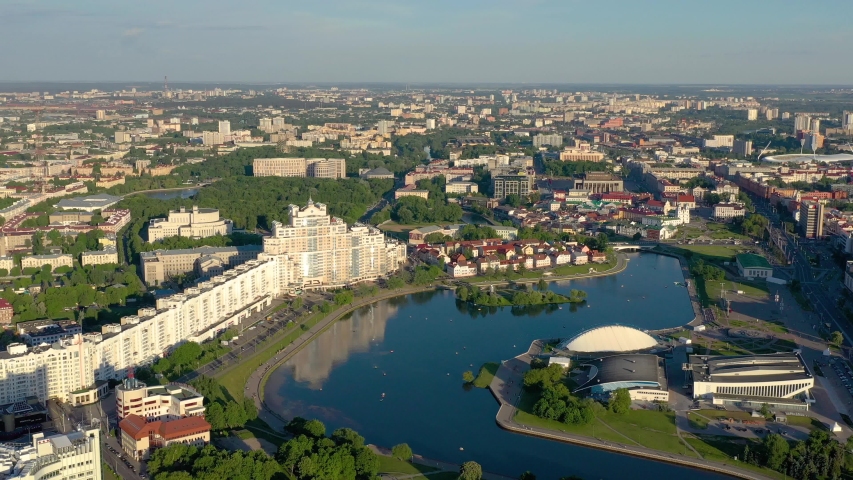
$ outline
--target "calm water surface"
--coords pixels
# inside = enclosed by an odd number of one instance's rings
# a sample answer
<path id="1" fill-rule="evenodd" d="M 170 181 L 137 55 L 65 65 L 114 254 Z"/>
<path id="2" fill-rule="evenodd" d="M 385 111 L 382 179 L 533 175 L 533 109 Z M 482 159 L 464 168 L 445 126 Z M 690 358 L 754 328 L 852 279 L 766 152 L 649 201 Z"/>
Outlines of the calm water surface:
<path id="1" fill-rule="evenodd" d="M 545 480 L 575 474 L 587 480 L 688 476 L 698 480 L 726 478 L 706 472 L 504 432 L 495 423 L 498 404 L 486 389 L 464 390 L 460 374 L 467 369 L 476 371 L 483 362 L 508 359 L 524 351 L 535 338 L 568 337 L 592 326 L 619 323 L 650 330 L 681 325 L 692 319 L 692 309 L 685 289 L 673 284 L 683 280 L 677 260 L 653 254 L 631 254 L 628 268 L 622 273 L 607 277 L 552 284 L 552 289 L 562 293 L 576 287 L 587 291 L 589 307 L 555 309 L 533 313 L 515 312 L 508 308 L 468 312 L 448 291 L 426 293 L 382 301 L 353 313 L 350 318 L 339 322 L 272 374 L 265 391 L 267 402 L 286 417 L 300 416 L 324 420 L 329 432 L 338 427 L 350 427 L 360 432 L 371 443 L 389 447 L 404 441 L 425 457 L 460 463 L 472 459 L 482 464 L 485 470 L 515 476 L 529 469 Z"/>
<path id="2" fill-rule="evenodd" d="M 144 194 L 149 197 L 160 200 L 167 200 L 175 198 L 180 198 L 184 199 L 189 198 L 193 196 L 198 192 L 198 188 L 186 188 L 188 189 L 174 190 L 165 191 L 157 192 L 149 192 Z"/>

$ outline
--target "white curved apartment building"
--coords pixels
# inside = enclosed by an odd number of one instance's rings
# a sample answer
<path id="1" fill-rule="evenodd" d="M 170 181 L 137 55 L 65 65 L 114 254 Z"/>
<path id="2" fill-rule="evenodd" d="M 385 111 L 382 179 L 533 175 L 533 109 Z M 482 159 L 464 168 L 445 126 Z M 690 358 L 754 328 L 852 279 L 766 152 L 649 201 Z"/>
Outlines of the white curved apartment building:
<path id="1" fill-rule="evenodd" d="M 378 230 L 362 225 L 347 226 L 341 219 L 327 216 L 325 205 L 311 203 L 302 209 L 291 205 L 291 225 L 279 228 L 260 256 L 175 295 L 157 300 L 155 307 L 140 308 L 137 315 L 123 317 L 120 324 L 104 325 L 101 333 L 90 333 L 54 344 L 28 348 L 21 344 L 9 345 L 6 352 L 0 352 L 0 404 L 20 401 L 29 396 L 36 396 L 42 401 L 57 397 L 72 404 L 97 400 L 95 395 L 81 397 L 81 390 L 95 391 L 95 381 L 126 378 L 129 368 L 150 363 L 167 354 L 177 345 L 186 341 L 202 342 L 269 305 L 274 298 L 292 289 L 343 285 L 376 278 L 396 271 L 406 259 L 405 244 L 386 240 Z"/>

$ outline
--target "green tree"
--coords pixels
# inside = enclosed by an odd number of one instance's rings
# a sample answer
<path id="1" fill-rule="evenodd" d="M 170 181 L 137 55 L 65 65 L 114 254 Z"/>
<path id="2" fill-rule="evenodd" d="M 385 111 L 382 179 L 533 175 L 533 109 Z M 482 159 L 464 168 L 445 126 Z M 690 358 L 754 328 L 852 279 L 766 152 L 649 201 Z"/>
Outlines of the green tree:
<path id="1" fill-rule="evenodd" d="M 630 411 L 631 403 L 630 395 L 627 389 L 623 388 L 619 388 L 613 392 L 609 401 L 608 406 L 612 412 L 619 414 L 623 414 Z"/>
<path id="2" fill-rule="evenodd" d="M 396 445 L 392 448 L 391 453 L 393 457 L 404 461 L 408 461 L 412 458 L 413 454 L 412 450 L 407 443 L 402 443 Z"/>
<path id="3" fill-rule="evenodd" d="M 258 410 L 256 405 L 253 399 L 249 398 L 244 398 L 243 405 L 243 409 L 245 416 L 246 422 L 252 421 L 258 418 Z"/>
<path id="4" fill-rule="evenodd" d="M 350 445 L 356 448 L 361 448 L 364 444 L 365 439 L 352 429 L 346 428 L 339 428 L 333 432 L 330 438 L 338 445 Z"/>
<path id="5" fill-rule="evenodd" d="M 831 334 L 830 339 L 830 343 L 837 346 L 841 346 L 843 344 L 844 338 L 843 334 L 839 331 L 833 331 Z"/>
<path id="6" fill-rule="evenodd" d="M 472 371 L 468 370 L 470 371 L 467 371 L 463 372 L 463 379 L 465 383 L 471 383 L 474 381 L 475 377 Z"/>
<path id="7" fill-rule="evenodd" d="M 341 290 L 335 294 L 334 299 L 334 303 L 339 306 L 349 304 L 354 300 L 354 296 L 352 290 Z"/>
<path id="8" fill-rule="evenodd" d="M 781 471 L 788 456 L 790 448 L 787 440 L 779 434 L 771 433 L 765 437 L 762 443 L 762 448 L 766 465 L 770 468 L 777 471 Z"/>
<path id="9" fill-rule="evenodd" d="M 388 279 L 387 284 L 388 288 L 394 290 L 402 288 L 405 286 L 405 281 L 401 278 L 397 276 L 394 276 Z"/>
<path id="10" fill-rule="evenodd" d="M 519 478 L 519 480 L 536 480 L 536 475 L 535 475 L 529 471 L 525 471 Z"/>
<path id="11" fill-rule="evenodd" d="M 206 408 L 205 417 L 213 430 L 222 430 L 227 427 L 224 410 L 221 404 L 217 402 L 213 402 Z"/>
<path id="12" fill-rule="evenodd" d="M 467 301 L 469 297 L 469 292 L 467 287 L 463 285 L 462 285 L 458 287 L 457 288 L 456 292 L 457 298 L 458 298 L 463 301 Z"/>
<path id="13" fill-rule="evenodd" d="M 540 279 L 538 283 L 538 289 L 540 292 L 544 291 L 548 289 L 548 285 L 546 281 L 544 279 Z"/>
<path id="14" fill-rule="evenodd" d="M 462 464 L 460 468 L 460 472 L 459 480 L 482 480 L 482 467 L 477 463 L 473 461 L 469 461 Z"/>
<path id="15" fill-rule="evenodd" d="M 301 297 L 297 297 L 291 302 L 290 306 L 293 310 L 297 310 L 303 307 L 304 301 Z"/>
<path id="16" fill-rule="evenodd" d="M 305 423 L 303 428 L 306 434 L 314 438 L 321 438 L 325 436 L 326 428 L 324 424 L 318 420 L 310 420 Z"/>
<path id="17" fill-rule="evenodd" d="M 234 401 L 231 401 L 226 404 L 225 411 L 225 420 L 229 428 L 242 427 L 246 422 L 246 414 L 243 405 Z"/>
<path id="18" fill-rule="evenodd" d="M 304 435 L 300 435 L 281 444 L 275 456 L 276 460 L 285 468 L 292 473 L 300 459 L 310 454 L 314 447 L 314 440 Z"/>

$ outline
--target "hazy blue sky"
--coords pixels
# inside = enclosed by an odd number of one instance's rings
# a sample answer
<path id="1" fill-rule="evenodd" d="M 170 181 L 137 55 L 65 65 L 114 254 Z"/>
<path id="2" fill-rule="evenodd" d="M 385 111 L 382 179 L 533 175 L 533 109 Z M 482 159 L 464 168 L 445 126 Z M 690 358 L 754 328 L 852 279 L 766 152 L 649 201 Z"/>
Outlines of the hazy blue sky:
<path id="1" fill-rule="evenodd" d="M 170 81 L 319 82 L 487 82 L 586 83 L 716 83 L 853 84 L 853 64 L 850 48 L 853 43 L 853 0 L 715 0 L 711 1 L 497 0 L 229 0 L 63 0 L 41 1 L 0 0 L 0 81 L 158 81 L 168 74 Z"/>

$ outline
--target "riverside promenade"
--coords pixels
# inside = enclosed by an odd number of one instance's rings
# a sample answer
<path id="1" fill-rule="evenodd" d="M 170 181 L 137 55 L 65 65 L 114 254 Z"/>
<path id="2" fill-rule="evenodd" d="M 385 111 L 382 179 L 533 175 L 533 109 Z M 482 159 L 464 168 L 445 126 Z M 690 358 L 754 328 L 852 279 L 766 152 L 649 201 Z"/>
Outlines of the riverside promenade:
<path id="1" fill-rule="evenodd" d="M 541 354 L 543 346 L 542 340 L 535 340 L 527 351 L 516 357 L 502 362 L 491 383 L 489 389 L 500 405 L 495 421 L 501 428 L 516 433 L 593 448 L 701 469 L 749 480 L 771 480 L 771 478 L 752 471 L 716 462 L 696 459 L 638 446 L 620 444 L 591 437 L 525 425 L 515 421 L 517 406 L 522 394 L 524 373 L 529 370 L 531 360 Z"/>
<path id="2" fill-rule="evenodd" d="M 268 375 L 315 339 L 337 321 L 353 311 L 381 300 L 437 289 L 442 287 L 430 285 L 425 287 L 413 287 L 390 291 L 385 291 L 375 296 L 361 299 L 353 303 L 340 308 L 313 326 L 298 338 L 256 369 L 247 379 L 243 393 L 245 398 L 252 398 L 258 408 L 260 418 L 277 431 L 281 431 L 287 423 L 286 419 L 271 409 L 264 399 L 264 388 Z M 558 276 L 542 277 L 546 281 L 551 282 L 602 277 L 617 274 L 625 270 L 628 264 L 628 259 L 625 255 L 617 254 L 617 262 L 615 266 L 605 271 Z M 539 278 L 529 280 L 538 283 Z M 488 282 L 494 284 L 499 284 L 504 282 Z"/>

